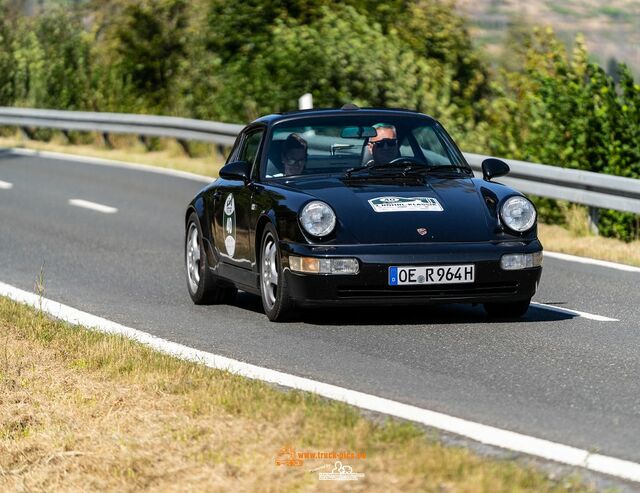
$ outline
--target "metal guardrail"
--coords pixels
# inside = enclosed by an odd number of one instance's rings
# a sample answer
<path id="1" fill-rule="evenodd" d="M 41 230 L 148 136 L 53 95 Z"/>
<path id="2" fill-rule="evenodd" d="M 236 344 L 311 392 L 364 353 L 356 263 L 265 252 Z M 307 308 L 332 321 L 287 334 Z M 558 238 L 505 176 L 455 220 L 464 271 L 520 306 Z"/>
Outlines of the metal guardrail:
<path id="1" fill-rule="evenodd" d="M 108 139 L 108 133 L 117 133 L 174 138 L 181 142 L 196 140 L 227 146 L 232 145 L 243 126 L 239 125 L 174 117 L 149 115 L 49 110 L 6 107 L 0 107 L 0 126 L 16 126 L 24 129 L 35 128 L 49 128 L 70 131 L 100 132 Z M 498 180 L 525 193 L 582 204 L 595 208 L 612 209 L 640 214 L 640 180 L 542 164 L 503 159 L 511 168 L 510 174 Z M 465 153 L 465 157 L 476 173 L 481 171 L 481 162 L 490 156 Z"/>
<path id="2" fill-rule="evenodd" d="M 28 128 L 32 127 L 49 128 L 69 131 L 73 130 L 90 132 L 131 134 L 145 136 L 174 138 L 185 141 L 196 140 L 229 146 L 233 144 L 237 135 L 244 126 L 231 124 L 175 117 L 149 115 L 51 110 L 5 107 L 0 107 L 0 125 Z"/>

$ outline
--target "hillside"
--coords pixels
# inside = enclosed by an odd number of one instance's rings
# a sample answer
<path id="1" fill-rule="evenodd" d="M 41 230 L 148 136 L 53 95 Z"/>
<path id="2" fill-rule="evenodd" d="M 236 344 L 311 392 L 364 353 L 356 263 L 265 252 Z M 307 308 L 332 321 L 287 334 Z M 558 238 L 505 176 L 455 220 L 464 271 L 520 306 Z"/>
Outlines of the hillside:
<path id="1" fill-rule="evenodd" d="M 612 58 L 629 64 L 636 74 L 640 74 L 640 0 L 529 0 L 525 2 L 514 0 L 457 0 L 458 9 L 468 17 L 472 25 L 472 32 L 475 42 L 494 55 L 498 55 L 500 51 L 500 42 L 504 37 L 510 24 L 517 20 L 537 25 L 552 26 L 562 39 L 570 44 L 579 32 L 584 34 L 590 51 L 599 63 L 606 67 Z"/>

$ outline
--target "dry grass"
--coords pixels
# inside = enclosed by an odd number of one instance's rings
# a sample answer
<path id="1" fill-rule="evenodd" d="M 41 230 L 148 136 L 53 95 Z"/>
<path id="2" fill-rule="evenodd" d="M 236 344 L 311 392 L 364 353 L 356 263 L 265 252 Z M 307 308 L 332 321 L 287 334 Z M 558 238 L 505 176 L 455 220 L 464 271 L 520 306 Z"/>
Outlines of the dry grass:
<path id="1" fill-rule="evenodd" d="M 277 390 L 271 386 L 165 356 L 124 339 L 71 327 L 0 297 L 0 492 L 26 491 L 243 491 L 270 492 L 331 491 L 404 492 L 414 491 L 457 492 L 547 492 L 590 491 L 574 477 L 552 481 L 535 471 L 513 461 L 482 458 L 463 448 L 443 446 L 411 424 L 394 421 L 376 423 L 363 417 L 353 408 L 300 392 Z M 367 453 L 366 459 L 350 461 L 355 471 L 367 474 L 364 479 L 347 483 L 319 481 L 316 469 L 333 461 L 306 461 L 302 467 L 275 466 L 275 454 L 284 444 L 307 450 L 348 450 Z"/>
<path id="2" fill-rule="evenodd" d="M 29 140 L 17 134 L 13 136 L 0 137 L 0 147 L 18 147 L 37 150 L 72 154 L 145 164 L 155 166 L 180 170 L 207 176 L 217 176 L 218 171 L 224 161 L 223 157 L 212 146 L 200 143 L 189 143 L 195 152 L 194 157 L 188 157 L 180 146 L 173 139 L 163 139 L 157 140 L 156 149 L 149 151 L 133 137 L 114 135 L 110 138 L 115 148 L 110 149 L 91 139 L 84 139 L 84 143 L 69 144 L 61 134 L 57 134 L 48 142 L 36 140 Z"/>
<path id="3" fill-rule="evenodd" d="M 635 241 L 628 243 L 612 238 L 606 238 L 592 234 L 589 227 L 586 208 L 578 206 L 569 206 L 565 212 L 566 228 L 556 225 L 538 224 L 538 232 L 541 242 L 546 250 L 611 261 L 632 265 L 640 266 L 640 241 Z"/>
<path id="4" fill-rule="evenodd" d="M 553 251 L 633 265 L 640 266 L 640 240 L 628 243 L 619 240 L 597 236 L 577 236 L 562 226 L 540 224 L 538 230 L 541 241 L 546 250 Z"/>

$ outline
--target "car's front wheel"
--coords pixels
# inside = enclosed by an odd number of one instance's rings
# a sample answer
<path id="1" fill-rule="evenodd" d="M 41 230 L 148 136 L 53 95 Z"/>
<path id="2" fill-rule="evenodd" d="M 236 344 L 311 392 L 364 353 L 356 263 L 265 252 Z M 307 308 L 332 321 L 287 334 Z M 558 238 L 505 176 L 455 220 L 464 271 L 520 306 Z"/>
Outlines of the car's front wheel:
<path id="1" fill-rule="evenodd" d="M 283 272 L 281 257 L 281 253 L 278 244 L 278 238 L 277 233 L 273 225 L 269 224 L 264 229 L 261 243 L 260 258 L 260 282 L 262 303 L 264 308 L 265 313 L 270 321 L 283 321 L 287 319 L 292 315 L 294 307 Z"/>
<path id="2" fill-rule="evenodd" d="M 523 316 L 527 312 L 530 305 L 530 299 L 520 301 L 503 303 L 485 303 L 484 308 L 488 315 L 494 318 L 518 318 Z"/>
<path id="3" fill-rule="evenodd" d="M 189 293 L 192 299 L 195 304 L 211 304 L 228 303 L 232 302 L 236 295 L 237 291 L 236 287 L 225 286 L 211 273 L 203 241 L 201 227 L 197 215 L 193 212 L 189 218 L 186 229 L 185 244 L 185 261 L 187 276 L 187 284 Z"/>

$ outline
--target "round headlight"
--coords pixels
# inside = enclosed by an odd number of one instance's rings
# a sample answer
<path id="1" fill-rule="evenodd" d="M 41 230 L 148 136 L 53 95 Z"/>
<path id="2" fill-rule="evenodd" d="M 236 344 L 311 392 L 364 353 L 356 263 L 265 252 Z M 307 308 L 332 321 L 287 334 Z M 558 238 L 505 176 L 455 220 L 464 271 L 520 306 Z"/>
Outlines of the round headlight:
<path id="1" fill-rule="evenodd" d="M 300 221 L 304 229 L 313 236 L 322 237 L 327 235 L 332 232 L 335 227 L 336 221 L 336 216 L 330 206 L 323 202 L 319 201 L 312 201 L 305 205 L 300 214 Z"/>
<path id="2" fill-rule="evenodd" d="M 535 208 L 529 200 L 521 196 L 513 196 L 506 200 L 501 207 L 501 216 L 504 223 L 509 229 L 518 232 L 524 232 L 532 228 L 535 223 L 537 215 Z"/>

